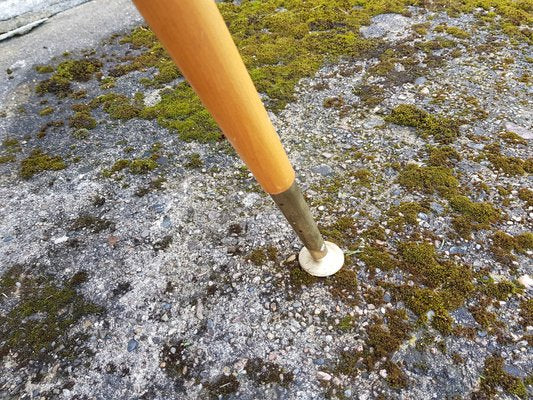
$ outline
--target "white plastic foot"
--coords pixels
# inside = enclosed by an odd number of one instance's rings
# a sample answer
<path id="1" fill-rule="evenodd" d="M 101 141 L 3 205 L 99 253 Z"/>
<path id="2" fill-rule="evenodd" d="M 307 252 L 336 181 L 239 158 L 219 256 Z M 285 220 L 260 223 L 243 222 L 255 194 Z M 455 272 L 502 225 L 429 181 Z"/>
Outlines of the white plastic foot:
<path id="1" fill-rule="evenodd" d="M 332 275 L 339 271 L 343 265 L 344 261 L 344 255 L 341 249 L 336 244 L 326 241 L 325 244 L 328 251 L 325 257 L 318 261 L 314 260 L 310 253 L 305 247 L 300 250 L 299 257 L 299 262 L 302 268 L 311 275 L 319 277 L 324 277 Z"/>

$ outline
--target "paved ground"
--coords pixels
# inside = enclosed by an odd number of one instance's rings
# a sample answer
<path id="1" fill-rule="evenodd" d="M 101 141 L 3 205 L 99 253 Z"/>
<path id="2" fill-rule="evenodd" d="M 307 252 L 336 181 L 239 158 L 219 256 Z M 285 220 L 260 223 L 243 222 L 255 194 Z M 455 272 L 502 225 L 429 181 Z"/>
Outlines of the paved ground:
<path id="1" fill-rule="evenodd" d="M 2 54 L 0 61 L 0 70 L 5 72 L 8 68 L 15 72 L 10 80 L 5 81 L 6 75 L 2 77 L 3 82 L 0 93 L 0 102 L 9 101 L 8 95 L 13 89 L 21 84 L 28 71 L 32 69 L 35 64 L 46 64 L 54 57 L 68 51 L 77 51 L 97 46 L 102 39 L 107 37 L 114 33 L 140 23 L 142 19 L 130 0 L 94 0 L 55 15 L 36 28 L 24 35 L 0 42 L 0 50 Z"/>

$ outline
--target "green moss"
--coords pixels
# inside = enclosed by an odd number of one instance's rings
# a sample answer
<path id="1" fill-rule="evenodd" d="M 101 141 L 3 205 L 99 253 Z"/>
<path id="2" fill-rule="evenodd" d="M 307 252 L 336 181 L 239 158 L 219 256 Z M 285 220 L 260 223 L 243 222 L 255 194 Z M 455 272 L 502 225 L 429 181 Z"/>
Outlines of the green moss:
<path id="1" fill-rule="evenodd" d="M 0 155 L 0 164 L 2 164 L 16 161 L 16 156 L 12 154 L 8 154 L 6 155 Z"/>
<path id="2" fill-rule="evenodd" d="M 395 389 L 400 389 L 408 387 L 408 379 L 406 375 L 397 363 L 387 360 L 384 365 L 386 372 L 387 370 L 387 375 L 386 379 L 390 386 Z"/>
<path id="3" fill-rule="evenodd" d="M 52 66 L 48 65 L 36 65 L 35 68 L 36 72 L 40 74 L 50 73 L 54 72 L 54 68 Z"/>
<path id="4" fill-rule="evenodd" d="M 370 187 L 371 184 L 374 178 L 374 177 L 370 170 L 366 169 L 360 169 L 354 171 L 350 173 L 350 177 L 354 178 L 359 184 L 363 186 Z"/>
<path id="5" fill-rule="evenodd" d="M 492 397 L 497 394 L 497 390 L 499 387 L 503 389 L 507 392 L 521 398 L 527 398 L 527 390 L 522 380 L 511 375 L 503 370 L 504 360 L 501 356 L 490 356 L 486 358 L 483 371 L 480 382 L 480 391 L 486 395 Z"/>
<path id="6" fill-rule="evenodd" d="M 399 204 L 401 205 L 391 207 L 387 212 L 387 214 L 390 218 L 387 222 L 387 226 L 391 229 L 398 231 L 402 231 L 406 225 L 418 225 L 418 213 L 428 213 L 428 208 L 417 202 L 403 202 Z"/>
<path id="7" fill-rule="evenodd" d="M 514 249 L 518 252 L 520 253 L 524 253 L 528 250 L 533 250 L 533 232 L 525 232 L 516 236 L 515 237 L 515 245 Z"/>
<path id="8" fill-rule="evenodd" d="M 158 165 L 156 161 L 151 158 L 139 158 L 137 159 L 129 160 L 123 159 L 117 160 L 110 169 L 106 169 L 102 172 L 105 177 L 109 177 L 113 176 L 117 172 L 119 172 L 127 168 L 129 172 L 133 174 L 145 174 L 157 168 Z"/>
<path id="9" fill-rule="evenodd" d="M 404 242 L 398 246 L 399 254 L 403 261 L 401 268 L 411 273 L 416 281 L 432 288 L 440 288 L 457 292 L 457 296 L 463 298 L 473 290 L 471 270 L 465 266 L 439 260 L 434 245 L 429 243 Z M 458 297 L 459 304 L 462 303 Z"/>
<path id="10" fill-rule="evenodd" d="M 59 97 L 64 97 L 68 95 L 72 92 L 71 87 L 71 81 L 85 82 L 92 78 L 94 74 L 100 70 L 103 64 L 98 60 L 90 58 L 77 60 L 68 60 L 59 64 L 54 74 L 49 79 L 39 82 L 35 89 L 38 94 L 51 93 Z"/>
<path id="11" fill-rule="evenodd" d="M 69 123 L 71 127 L 78 129 L 84 128 L 85 129 L 91 129 L 95 128 L 97 124 L 95 119 L 87 112 L 77 112 L 69 118 Z"/>
<path id="12" fill-rule="evenodd" d="M 129 167 L 129 171 L 133 174 L 144 174 L 157 168 L 157 163 L 152 159 L 135 159 L 130 162 Z"/>
<path id="13" fill-rule="evenodd" d="M 520 188 L 518 192 L 518 198 L 523 201 L 525 202 L 525 206 L 529 208 L 529 207 L 533 207 L 533 190 L 526 188 Z"/>
<path id="14" fill-rule="evenodd" d="M 448 312 L 461 306 L 474 290 L 472 281 L 473 277 L 470 268 L 447 261 L 440 260 L 433 245 L 428 243 L 407 242 L 399 245 L 399 253 L 402 259 L 400 268 L 410 273 L 413 281 L 426 287 L 406 286 L 401 286 L 397 288 L 399 294 L 402 299 L 411 310 L 425 321 L 427 312 L 434 311 L 432 325 L 442 333 L 446 335 L 451 333 L 451 319 Z"/>
<path id="15" fill-rule="evenodd" d="M 2 141 L 2 145 L 5 150 L 5 154 L 0 155 L 0 164 L 2 164 L 16 161 L 15 153 L 21 152 L 22 150 L 21 146 L 18 140 L 14 138 L 7 137 Z"/>
<path id="16" fill-rule="evenodd" d="M 432 326 L 443 335 L 448 335 L 452 333 L 452 325 L 453 319 L 449 314 L 447 310 L 441 308 L 436 310 L 431 322 Z"/>
<path id="17" fill-rule="evenodd" d="M 294 380 L 294 376 L 292 372 L 287 371 L 279 365 L 271 362 L 266 362 L 259 358 L 253 358 L 248 360 L 244 368 L 248 377 L 255 382 L 262 385 L 274 383 L 286 387 Z"/>
<path id="18" fill-rule="evenodd" d="M 437 166 L 450 168 L 454 167 L 457 162 L 461 160 L 461 157 L 457 151 L 453 148 L 449 146 L 444 146 L 436 147 L 430 146 L 428 149 L 428 165 L 433 166 Z"/>
<path id="19" fill-rule="evenodd" d="M 492 242 L 491 250 L 496 260 L 507 265 L 511 265 L 517 259 L 512 253 L 513 251 L 517 253 L 524 253 L 528 250 L 533 249 L 533 232 L 525 232 L 514 237 L 502 231 L 496 231 L 492 237 Z"/>
<path id="20" fill-rule="evenodd" d="M 135 100 L 131 100 L 126 96 L 114 93 L 107 93 L 92 100 L 89 105 L 91 108 L 95 108 L 101 105 L 103 110 L 109 114 L 111 118 L 115 119 L 126 120 L 132 119 L 140 116 L 142 109 L 142 101 Z"/>
<path id="21" fill-rule="evenodd" d="M 326 98 L 323 102 L 323 107 L 326 108 L 334 108 L 338 109 L 342 108 L 345 104 L 344 99 L 341 97 L 329 97 L 331 98 Z"/>
<path id="22" fill-rule="evenodd" d="M 29 179 L 34 176 L 34 175 L 43 171 L 55 171 L 65 169 L 66 165 L 60 156 L 52 156 L 42 152 L 43 151 L 39 149 L 37 149 L 32 151 L 30 155 L 21 162 L 19 173 L 23 179 Z"/>
<path id="23" fill-rule="evenodd" d="M 436 141 L 442 144 L 448 144 L 454 141 L 459 135 L 459 129 L 456 122 L 446 117 L 434 116 L 420 109 L 413 105 L 407 104 L 401 104 L 392 110 L 392 112 L 384 119 L 389 122 L 399 125 L 417 128 L 417 132 L 421 137 L 426 138 L 431 136 Z"/>
<path id="24" fill-rule="evenodd" d="M 103 77 L 100 81 L 100 87 L 105 90 L 113 88 L 116 84 L 116 80 L 114 77 L 110 76 L 105 76 L 107 77 Z"/>
<path id="25" fill-rule="evenodd" d="M 368 324 L 367 333 L 368 336 L 365 348 L 362 355 L 363 361 L 371 370 L 379 360 L 384 357 L 389 358 L 398 350 L 403 342 L 408 338 L 412 328 L 407 319 L 407 315 L 404 310 L 398 310 L 388 309 L 385 314 L 384 322 L 376 321 L 369 325 Z"/>
<path id="26" fill-rule="evenodd" d="M 453 40 L 441 37 L 437 37 L 437 38 L 423 42 L 419 42 L 415 43 L 415 47 L 429 54 L 434 51 L 445 49 L 451 49 L 457 45 L 455 41 Z"/>
<path id="27" fill-rule="evenodd" d="M 70 134 L 75 138 L 79 140 L 83 140 L 89 138 L 90 134 L 88 129 L 84 128 L 79 128 L 81 129 L 77 129 Z"/>
<path id="28" fill-rule="evenodd" d="M 501 323 L 494 312 L 488 310 L 491 301 L 487 298 L 483 298 L 480 303 L 470 307 L 469 310 L 473 317 L 476 322 L 484 329 L 492 333 Z"/>
<path id="29" fill-rule="evenodd" d="M 225 398 L 237 392 L 240 386 L 240 383 L 234 375 L 221 375 L 212 382 L 206 383 L 205 385 L 208 391 L 211 400 L 217 400 L 221 398 Z"/>
<path id="30" fill-rule="evenodd" d="M 421 23 L 412 25 L 412 27 L 413 31 L 422 36 L 424 36 L 427 34 L 428 30 L 431 25 L 429 22 L 424 22 L 426 23 Z"/>
<path id="31" fill-rule="evenodd" d="M 346 316 L 342 318 L 339 322 L 337 326 L 341 331 L 351 331 L 354 327 L 355 321 L 354 317 L 350 315 L 346 315 Z"/>
<path id="32" fill-rule="evenodd" d="M 131 44 L 135 48 L 150 48 L 157 44 L 157 38 L 153 32 L 149 28 L 142 26 L 134 29 L 130 34 L 125 36 L 120 39 L 121 44 L 127 43 Z"/>
<path id="33" fill-rule="evenodd" d="M 365 105 L 369 107 L 374 107 L 380 104 L 385 98 L 385 90 L 377 85 L 371 85 L 363 84 L 354 89 L 353 93 L 358 96 L 361 102 Z"/>
<path id="34" fill-rule="evenodd" d="M 374 246 L 365 246 L 362 250 L 357 257 L 366 264 L 367 268 L 373 273 L 377 269 L 384 271 L 390 271 L 398 266 L 398 262 L 391 253 L 382 247 Z"/>
<path id="35" fill-rule="evenodd" d="M 72 92 L 70 80 L 60 76 L 54 75 L 50 78 L 45 80 L 38 83 L 36 87 L 36 92 L 39 94 L 51 93 L 59 97 L 64 97 L 68 95 Z"/>
<path id="36" fill-rule="evenodd" d="M 351 246 L 353 242 L 357 235 L 356 223 L 354 219 L 350 217 L 344 216 L 338 219 L 333 223 L 327 226 L 321 226 L 320 229 L 321 233 L 329 240 L 336 242 L 339 246 Z"/>
<path id="37" fill-rule="evenodd" d="M 521 324 L 525 329 L 529 326 L 533 326 L 533 298 L 529 298 L 522 301 L 521 300 L 520 307 L 520 312 L 519 314 L 521 318 Z"/>
<path id="38" fill-rule="evenodd" d="M 84 82 L 90 80 L 96 72 L 100 71 L 102 64 L 99 60 L 92 58 L 86 58 L 88 59 L 72 60 L 68 60 L 63 62 L 59 64 L 54 75 L 55 76 L 64 78 L 70 81 L 75 80 L 73 81 Z"/>
<path id="39" fill-rule="evenodd" d="M 319 280 L 318 278 L 311 275 L 300 267 L 296 259 L 293 263 L 289 264 L 289 280 L 291 288 L 295 292 L 301 292 L 303 289 L 303 287 L 310 286 L 318 282 Z"/>
<path id="40" fill-rule="evenodd" d="M 487 277 L 484 279 L 478 279 L 478 286 L 480 293 L 487 297 L 489 299 L 495 299 L 501 301 L 505 301 L 511 296 L 518 293 L 522 293 L 523 289 L 518 285 L 512 282 L 507 280 L 502 280 L 496 283 L 491 277 Z"/>
<path id="41" fill-rule="evenodd" d="M 401 170 L 397 180 L 399 184 L 409 189 L 431 194 L 437 192 L 442 195 L 448 195 L 455 192 L 459 186 L 459 182 L 453 174 L 451 169 L 443 167 L 436 167 L 432 166 L 424 167 L 420 167 L 416 165 L 410 164 Z"/>
<path id="42" fill-rule="evenodd" d="M 399 46 L 392 52 L 378 46 L 379 41 L 364 39 L 358 34 L 360 26 L 369 24 L 372 16 L 388 12 L 408 13 L 407 7 L 414 4 L 412 0 L 403 0 L 391 2 L 362 0 L 352 4 L 342 0 L 309 0 L 305 2 L 290 1 L 281 3 L 277 0 L 267 0 L 259 3 L 254 1 L 230 2 L 219 2 L 218 6 L 255 84 L 269 109 L 276 112 L 284 108 L 287 103 L 294 100 L 294 87 L 302 78 L 312 76 L 326 62 L 335 62 L 342 57 L 351 58 L 376 56 L 380 58 L 379 73 L 387 73 L 396 61 L 407 64 L 407 72 L 402 72 L 398 78 L 413 74 L 416 69 L 413 46 Z M 180 84 L 174 89 L 176 93 L 168 96 L 144 114 L 146 118 L 157 119 L 162 126 L 177 130 L 183 140 L 216 141 L 222 136 L 198 99 L 186 84 Z M 144 85 L 159 87 L 174 80 L 180 76 L 169 56 L 149 29 L 141 26 L 122 39 L 121 43 L 128 44 L 137 50 L 108 72 L 110 76 L 117 77 L 136 70 L 148 71 L 152 67 L 158 71 L 154 77 L 141 79 Z M 526 19 L 520 6 L 505 0 L 506 8 L 497 8 L 497 12 L 515 35 L 521 35 L 519 26 Z M 429 130 L 438 142 L 449 142 L 457 136 L 455 124 L 443 118 L 435 117 L 428 120 Z M 442 3 L 432 4 L 432 10 L 471 12 L 475 8 L 472 1 L 462 2 L 454 0 L 452 5 Z M 362 101 L 369 106 L 379 104 L 383 98 L 383 91 L 376 89 L 371 92 L 363 89 Z M 427 51 L 456 46 L 453 40 L 438 38 L 421 46 Z M 414 29 L 426 30 L 429 25 L 423 24 Z M 464 36 L 461 31 L 456 30 L 449 33 Z M 490 0 L 483 0 L 484 5 Z"/>
<path id="43" fill-rule="evenodd" d="M 203 107 L 199 99 L 194 93 L 191 88 L 187 83 L 181 83 L 172 91 L 166 90 L 161 95 L 161 101 L 154 106 L 145 108 L 142 112 L 142 116 L 149 119 L 156 118 L 159 124 L 170 129 L 177 131 L 180 138 L 186 141 L 198 141 L 203 143 L 217 141 L 222 138 L 220 130 L 210 115 Z"/>
<path id="44" fill-rule="evenodd" d="M 56 362 L 57 358 L 63 359 L 67 356 L 79 355 L 83 347 L 79 344 L 68 346 L 73 335 L 71 328 L 87 316 L 103 312 L 102 308 L 85 300 L 76 292 L 75 287 L 82 282 L 76 276 L 61 286 L 54 284 L 51 277 L 45 276 L 37 276 L 19 266 L 9 269 L 0 280 L 3 296 L 2 301 L 14 301 L 14 306 L 4 315 L 0 317 L 0 333 L 3 340 L 0 346 L 0 355 L 4 356 L 10 353 L 15 356 L 18 363 L 23 365 L 29 362 Z M 17 296 L 14 295 L 15 281 L 21 284 Z M 65 350 L 56 350 L 60 343 L 64 344 Z"/>
<path id="45" fill-rule="evenodd" d="M 268 258 L 263 249 L 254 249 L 248 256 L 248 260 L 252 262 L 253 264 L 258 266 L 263 265 L 267 262 Z"/>
<path id="46" fill-rule="evenodd" d="M 336 274 L 325 279 L 326 284 L 331 294 L 345 303 L 351 305 L 357 305 L 357 299 L 356 295 L 357 287 L 357 273 L 345 266 L 339 271 Z"/>
<path id="47" fill-rule="evenodd" d="M 444 31 L 449 34 L 457 38 L 462 39 L 467 39 L 471 37 L 471 35 L 467 32 L 460 28 L 452 26 L 447 26 L 449 27 L 445 27 Z"/>
<path id="48" fill-rule="evenodd" d="M 20 144 L 18 140 L 14 138 L 7 138 L 2 141 L 2 146 L 4 146 L 7 150 L 12 151 L 20 151 Z"/>
<path id="49" fill-rule="evenodd" d="M 278 254 L 278 250 L 273 246 L 266 246 L 268 247 L 258 248 L 251 251 L 247 258 L 249 261 L 258 266 L 263 265 L 268 261 L 277 261 Z"/>
<path id="50" fill-rule="evenodd" d="M 154 191 L 155 191 L 163 189 L 166 178 L 162 177 L 157 177 L 159 178 L 154 179 L 146 186 L 140 187 L 136 190 L 134 194 L 138 197 L 142 197 Z"/>
<path id="51" fill-rule="evenodd" d="M 88 214 L 82 214 L 74 220 L 71 226 L 71 230 L 87 230 L 93 233 L 99 233 L 105 230 L 114 230 L 115 224 L 111 221 Z"/>
<path id="52" fill-rule="evenodd" d="M 54 108 L 49 106 L 40 110 L 39 113 L 40 116 L 44 116 L 52 114 L 54 112 Z"/>
<path id="53" fill-rule="evenodd" d="M 199 169 L 197 168 L 202 168 L 204 165 L 199 153 L 193 153 L 189 156 L 189 160 L 183 165 L 188 168 Z"/>
<path id="54" fill-rule="evenodd" d="M 510 131 L 507 131 L 500 134 L 499 137 L 506 142 L 512 144 L 526 145 L 528 144 L 527 140 L 515 133 Z"/>
<path id="55" fill-rule="evenodd" d="M 522 160 L 521 158 L 506 156 L 502 154 L 500 144 L 494 143 L 493 144 L 485 146 L 484 151 L 485 156 L 491 163 L 495 169 L 512 176 L 528 174 L 533 172 L 533 159 Z"/>
<path id="56" fill-rule="evenodd" d="M 460 195 L 453 195 L 448 200 L 452 209 L 456 214 L 453 219 L 452 223 L 458 234 L 465 238 L 469 238 L 473 230 L 489 229 L 491 224 L 499 222 L 501 219 L 501 213 L 490 202 L 473 202 L 468 197 Z"/>

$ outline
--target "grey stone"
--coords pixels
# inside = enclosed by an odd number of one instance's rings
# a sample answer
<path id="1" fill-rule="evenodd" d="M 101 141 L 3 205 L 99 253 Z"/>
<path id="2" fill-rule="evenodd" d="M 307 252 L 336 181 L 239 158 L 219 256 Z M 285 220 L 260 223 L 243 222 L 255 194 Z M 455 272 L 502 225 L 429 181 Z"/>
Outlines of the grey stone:
<path id="1" fill-rule="evenodd" d="M 431 210 L 435 212 L 436 214 L 440 215 L 444 213 L 444 207 L 440 204 L 436 202 L 431 202 L 430 205 Z"/>
<path id="2" fill-rule="evenodd" d="M 511 364 L 512 365 L 508 365 L 504 364 L 503 369 L 504 371 L 517 378 L 525 378 L 527 375 L 523 370 L 518 367 Z"/>
<path id="3" fill-rule="evenodd" d="M 453 255 L 463 255 L 467 253 L 467 248 L 463 246 L 452 246 L 449 251 L 450 254 Z"/>
<path id="4" fill-rule="evenodd" d="M 371 21 L 371 25 L 361 27 L 360 30 L 361 34 L 366 38 L 389 38 L 389 39 L 405 37 L 408 33 L 408 28 L 411 20 L 403 15 L 390 13 L 388 14 L 383 14 L 373 17 Z"/>
<path id="5" fill-rule="evenodd" d="M 533 139 L 533 130 L 522 127 L 511 122 L 506 122 L 505 124 L 505 128 L 509 131 L 513 132 L 525 139 L 529 140 Z"/>
<path id="6" fill-rule="evenodd" d="M 416 215 L 422 220 L 425 221 L 429 220 L 428 219 L 428 215 L 426 213 L 420 212 Z"/>
<path id="7" fill-rule="evenodd" d="M 325 164 L 321 164 L 312 168 L 312 171 L 319 174 L 323 176 L 330 176 L 334 175 L 334 171 L 329 165 Z"/>
<path id="8" fill-rule="evenodd" d="M 132 352 L 138 348 L 138 344 L 137 340 L 133 339 L 128 340 L 127 349 L 128 352 Z"/>
<path id="9" fill-rule="evenodd" d="M 171 228 L 172 226 L 171 220 L 170 217 L 166 216 L 164 216 L 162 221 L 161 223 L 161 227 L 167 229 Z"/>

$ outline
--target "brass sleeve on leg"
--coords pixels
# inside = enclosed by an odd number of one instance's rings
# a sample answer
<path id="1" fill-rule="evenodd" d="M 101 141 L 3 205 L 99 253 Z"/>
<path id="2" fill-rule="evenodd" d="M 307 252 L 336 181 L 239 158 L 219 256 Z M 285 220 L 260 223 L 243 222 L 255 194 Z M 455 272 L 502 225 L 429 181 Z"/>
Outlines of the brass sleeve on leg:
<path id="1" fill-rule="evenodd" d="M 328 252 L 321 234 L 318 229 L 317 225 L 312 216 L 309 208 L 298 185 L 295 181 L 288 190 L 278 194 L 271 195 L 274 201 L 282 212 L 289 223 L 295 231 L 300 239 L 316 261 L 322 259 Z"/>

